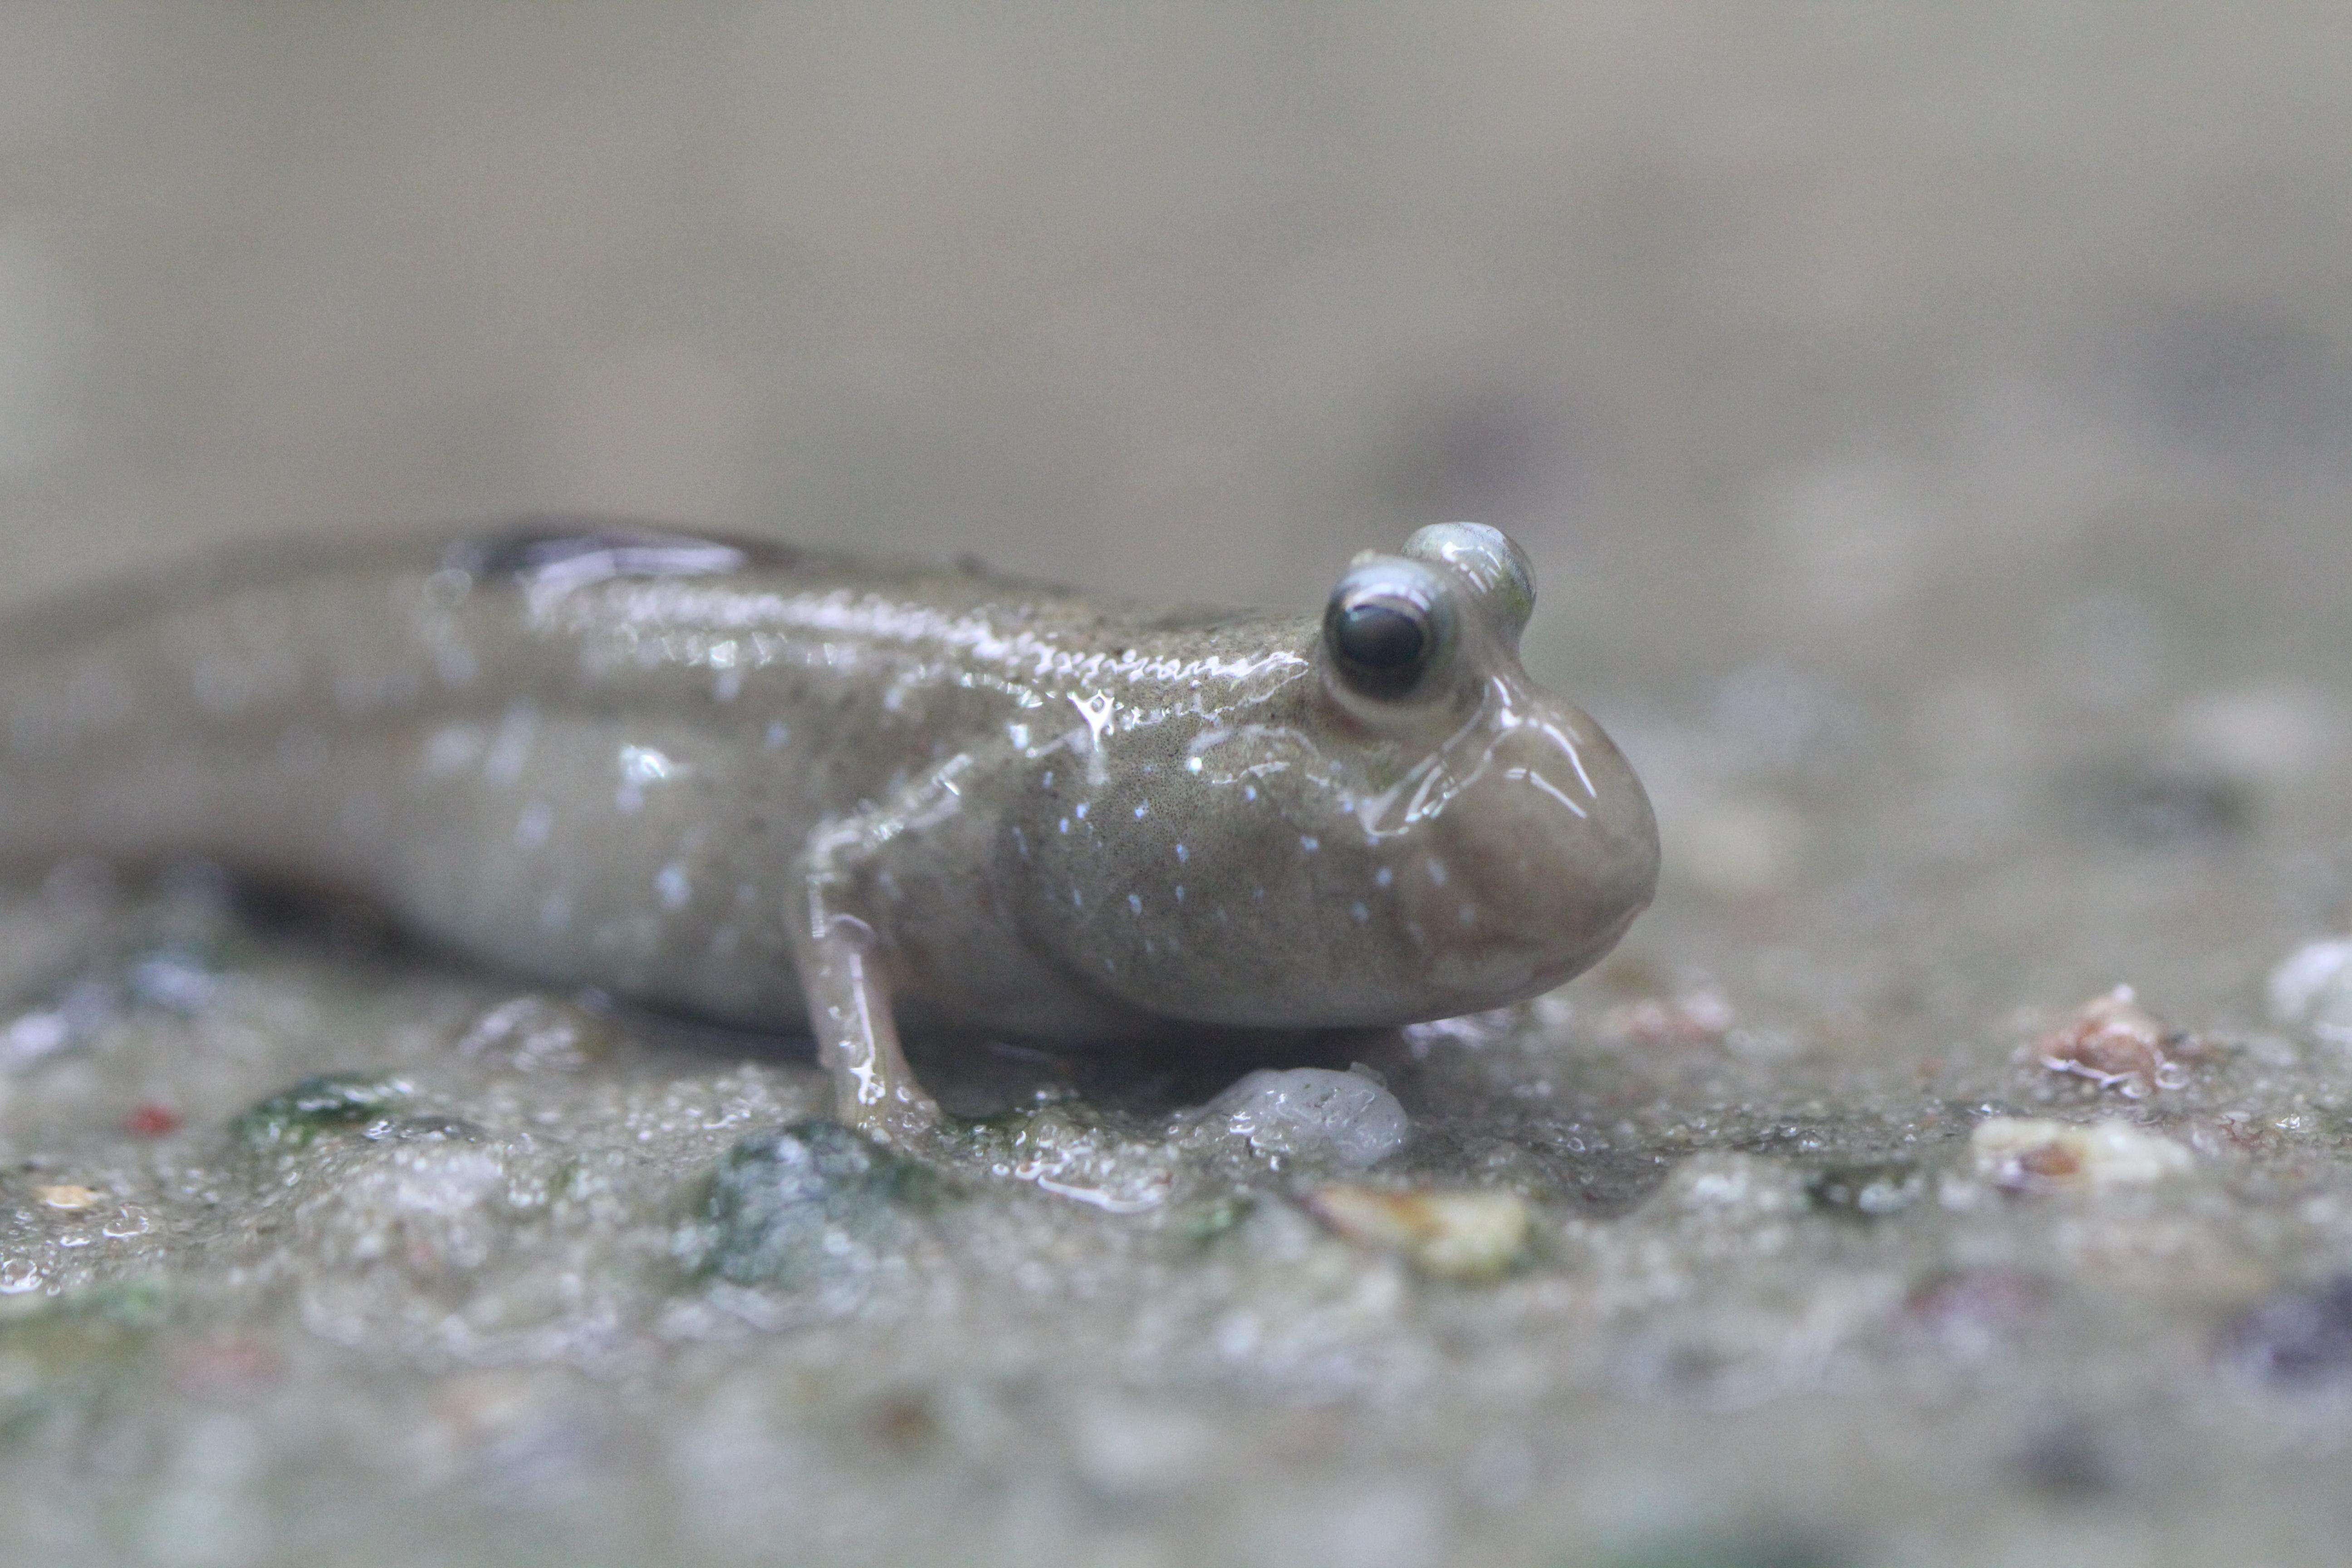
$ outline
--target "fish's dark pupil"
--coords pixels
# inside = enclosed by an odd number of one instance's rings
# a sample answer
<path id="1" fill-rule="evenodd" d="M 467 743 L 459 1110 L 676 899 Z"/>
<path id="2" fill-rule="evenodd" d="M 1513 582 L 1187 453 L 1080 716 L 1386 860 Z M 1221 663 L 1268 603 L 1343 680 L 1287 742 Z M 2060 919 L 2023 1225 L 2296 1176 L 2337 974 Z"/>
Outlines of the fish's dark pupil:
<path id="1" fill-rule="evenodd" d="M 1392 671 L 1407 668 L 1419 658 L 1424 640 L 1424 633 L 1417 619 L 1402 611 L 1380 605 L 1358 605 L 1342 612 L 1337 634 L 1341 653 L 1351 662 L 1370 669 Z"/>
<path id="2" fill-rule="evenodd" d="M 1333 651 L 1341 666 L 1362 684 L 1379 691 L 1396 692 L 1410 685 L 1425 657 L 1430 638 L 1423 617 L 1410 611 L 1377 603 L 1335 607 L 1328 627 Z"/>

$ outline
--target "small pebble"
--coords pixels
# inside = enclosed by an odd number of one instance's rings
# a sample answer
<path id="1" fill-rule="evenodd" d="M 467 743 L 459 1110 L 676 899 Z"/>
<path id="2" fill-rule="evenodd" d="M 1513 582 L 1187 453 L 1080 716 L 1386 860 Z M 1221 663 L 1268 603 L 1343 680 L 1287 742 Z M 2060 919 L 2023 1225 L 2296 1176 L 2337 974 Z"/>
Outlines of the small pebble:
<path id="1" fill-rule="evenodd" d="M 2245 783 L 2202 766 L 2165 760 L 2132 759 L 2086 770 L 2069 780 L 2064 787 L 2082 834 L 2150 849 L 2220 843 L 2244 834 L 2254 816 L 2251 792 Z"/>
<path id="2" fill-rule="evenodd" d="M 2268 1011 L 2273 1021 L 2282 1026 L 2305 1029 L 2316 1037 L 2335 1045 L 2352 1045 L 2352 940 L 2336 939 L 2312 942 L 2296 951 L 2272 971 L 2267 983 Z"/>
<path id="3" fill-rule="evenodd" d="M 2193 1157 L 2186 1146 L 2116 1117 L 2083 1125 L 2037 1119 L 1993 1118 L 1978 1124 L 1970 1134 L 1970 1147 L 1978 1173 L 2007 1190 L 2024 1192 L 2077 1191 L 2152 1183 L 2191 1168 Z"/>
<path id="4" fill-rule="evenodd" d="M 63 1184 L 37 1186 L 34 1190 L 35 1196 L 47 1206 L 61 1211 L 78 1213 L 95 1209 L 109 1201 L 104 1194 L 88 1186 Z"/>
<path id="5" fill-rule="evenodd" d="M 1906 1162 L 1831 1166 L 1815 1172 L 1805 1183 L 1807 1198 L 1816 1209 L 1869 1219 L 1895 1213 L 1914 1204 L 1926 1189 L 1924 1176 L 1916 1165 Z"/>
<path id="6" fill-rule="evenodd" d="M 1969 1360 L 1982 1359 L 2003 1348 L 2045 1316 L 2055 1294 L 2050 1280 L 2039 1275 L 2005 1267 L 1985 1266 L 1940 1271 L 1917 1283 L 1907 1294 L 1903 1304 L 1904 1320 L 1933 1339 L 1949 1353 Z"/>
<path id="7" fill-rule="evenodd" d="M 1259 1153 L 1307 1158 L 1349 1169 L 1364 1169 L 1402 1147 L 1410 1134 L 1410 1121 L 1401 1103 L 1368 1068 L 1339 1072 L 1312 1068 L 1283 1071 L 1259 1070 L 1244 1077 L 1210 1103 L 1210 1112 L 1225 1118 L 1232 1131 Z"/>
<path id="8" fill-rule="evenodd" d="M 124 1117 L 122 1125 L 125 1131 L 134 1136 L 148 1138 L 164 1137 L 179 1130 L 184 1121 L 181 1113 L 170 1107 L 148 1101 L 136 1107 Z"/>
<path id="9" fill-rule="evenodd" d="M 2339 1276 L 2315 1287 L 2282 1291 L 2241 1312 L 2222 1331 L 2219 1359 L 2257 1380 L 2283 1386 L 2310 1385 L 2335 1382 L 2352 1373 L 2352 1276 Z"/>
<path id="10" fill-rule="evenodd" d="M 538 994 L 524 994 L 485 1010 L 458 1037 L 454 1047 L 458 1056 L 517 1072 L 572 1072 L 581 1070 L 612 1055 L 619 1033 L 612 1020 L 574 1004 Z"/>
<path id="11" fill-rule="evenodd" d="M 2137 1003 L 2133 986 L 2123 984 L 2084 1005 L 2065 1024 L 2043 1036 L 2031 1048 L 2033 1059 L 2050 1071 L 2078 1076 L 2130 1099 L 2142 1099 L 2158 1090 L 2182 1088 L 2189 1080 L 2188 1060 L 2202 1054 L 2200 1046 L 2187 1033 L 2171 1028 Z"/>
<path id="12" fill-rule="evenodd" d="M 1314 1190 L 1305 1200 L 1308 1210 L 1333 1232 L 1356 1244 L 1400 1253 L 1423 1272 L 1439 1278 L 1463 1279 L 1490 1279 L 1501 1273 L 1520 1255 L 1527 1242 L 1530 1216 L 1524 1200 L 1507 1191 L 1391 1191 L 1339 1183 Z"/>

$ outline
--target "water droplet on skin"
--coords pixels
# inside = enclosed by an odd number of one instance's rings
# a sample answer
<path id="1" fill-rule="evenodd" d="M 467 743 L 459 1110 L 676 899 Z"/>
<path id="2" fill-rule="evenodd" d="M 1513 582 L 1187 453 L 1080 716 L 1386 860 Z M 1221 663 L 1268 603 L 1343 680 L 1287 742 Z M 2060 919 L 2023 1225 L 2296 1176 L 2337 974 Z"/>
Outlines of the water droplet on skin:
<path id="1" fill-rule="evenodd" d="M 1134 816 L 1139 820 L 1144 819 L 1148 814 L 1148 803 L 1139 801 L 1134 809 Z"/>
<path id="2" fill-rule="evenodd" d="M 1180 864 L 1186 863 L 1189 859 L 1189 852 L 1187 847 L 1181 843 L 1174 845 L 1174 855 Z"/>
<path id="3" fill-rule="evenodd" d="M 1299 842 L 1303 852 L 1311 854 L 1317 852 L 1319 848 L 1319 841 L 1314 836 L 1301 836 Z"/>
<path id="4" fill-rule="evenodd" d="M 1393 883 L 1393 872 L 1391 868 L 1383 866 L 1376 869 L 1374 880 L 1377 886 L 1385 889 Z"/>
<path id="5" fill-rule="evenodd" d="M 1128 901 L 1132 914 L 1139 915 L 1141 909 L 1141 900 L 1139 895 L 1130 893 L 1128 897 Z"/>
<path id="6" fill-rule="evenodd" d="M 673 861 L 664 866 L 656 878 L 656 887 L 665 907 L 673 910 L 684 908 L 691 897 L 691 885 L 688 872 L 682 864 Z"/>

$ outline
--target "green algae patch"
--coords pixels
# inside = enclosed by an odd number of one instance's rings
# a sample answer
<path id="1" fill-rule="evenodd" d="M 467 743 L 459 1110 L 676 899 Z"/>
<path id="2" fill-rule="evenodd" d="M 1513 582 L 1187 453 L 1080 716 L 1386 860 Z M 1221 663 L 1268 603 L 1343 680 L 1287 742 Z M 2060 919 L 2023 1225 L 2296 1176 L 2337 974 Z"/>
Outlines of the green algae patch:
<path id="1" fill-rule="evenodd" d="M 332 1073 L 311 1076 L 246 1110 L 230 1121 L 231 1139 L 246 1149 L 259 1151 L 300 1147 L 327 1131 L 369 1124 L 399 1111 L 414 1098 L 413 1086 L 396 1075 L 372 1073 Z"/>
<path id="2" fill-rule="evenodd" d="M 835 1121 L 812 1118 L 740 1140 L 722 1157 L 711 1177 L 702 1208 L 703 1236 L 698 1257 L 688 1259 L 697 1271 L 739 1285 L 772 1284 L 793 1286 L 870 1268 L 877 1259 L 902 1249 L 915 1226 L 915 1215 L 937 1203 L 945 1186 L 932 1172 Z"/>

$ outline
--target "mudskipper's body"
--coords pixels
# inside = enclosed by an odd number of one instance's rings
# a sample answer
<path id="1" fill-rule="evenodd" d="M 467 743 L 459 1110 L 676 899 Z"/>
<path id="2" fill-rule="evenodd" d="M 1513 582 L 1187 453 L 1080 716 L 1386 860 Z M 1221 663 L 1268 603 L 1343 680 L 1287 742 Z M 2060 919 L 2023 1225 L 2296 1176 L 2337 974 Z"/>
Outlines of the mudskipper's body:
<path id="1" fill-rule="evenodd" d="M 362 894 L 431 940 L 515 971 L 761 1028 L 814 1028 L 847 1120 L 886 1137 L 917 1134 L 935 1114 L 898 1053 L 897 1024 L 1106 1043 L 1213 1026 L 1289 1029 L 1395 1024 L 1494 1006 L 1555 986 L 1600 957 L 1649 900 L 1658 862 L 1654 823 L 1639 782 L 1591 721 L 1528 684 L 1515 648 L 1534 596 L 1524 558 L 1495 530 L 1446 523 L 1418 531 L 1401 554 L 1359 556 L 1320 617 L 1166 616 L 969 570 L 887 567 L 740 541 L 548 526 L 441 546 L 253 552 L 23 619 L 0 644 L 0 855 L 20 864 L 88 851 L 136 862 L 200 855 L 256 874 Z"/>

